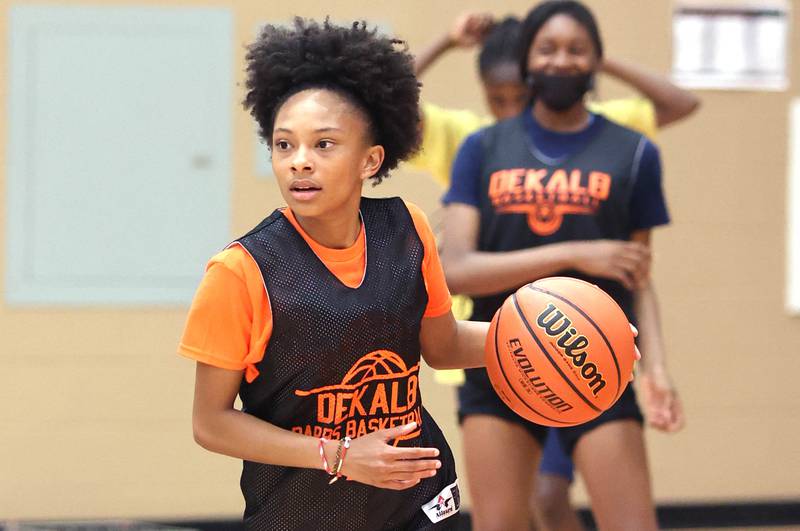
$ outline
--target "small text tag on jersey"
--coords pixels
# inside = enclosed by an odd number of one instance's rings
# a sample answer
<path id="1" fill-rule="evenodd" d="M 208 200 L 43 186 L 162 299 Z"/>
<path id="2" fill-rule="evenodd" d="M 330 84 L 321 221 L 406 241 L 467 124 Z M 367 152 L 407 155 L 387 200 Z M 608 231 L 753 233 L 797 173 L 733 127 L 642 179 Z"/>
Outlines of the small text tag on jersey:
<path id="1" fill-rule="evenodd" d="M 430 501 L 421 507 L 424 512 L 433 523 L 441 521 L 457 513 L 460 507 L 460 494 L 457 480 L 447 486 Z"/>

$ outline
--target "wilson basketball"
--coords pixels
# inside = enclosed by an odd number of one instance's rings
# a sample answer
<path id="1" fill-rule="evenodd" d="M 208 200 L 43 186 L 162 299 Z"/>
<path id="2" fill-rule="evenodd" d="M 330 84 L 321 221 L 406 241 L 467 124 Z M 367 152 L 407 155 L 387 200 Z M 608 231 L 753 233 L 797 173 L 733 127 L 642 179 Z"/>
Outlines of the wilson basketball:
<path id="1" fill-rule="evenodd" d="M 591 420 L 613 405 L 623 392 L 629 380 L 635 359 L 634 337 L 624 312 L 608 294 L 590 283 L 567 277 L 553 277 L 540 280 L 521 288 L 507 299 L 492 320 L 486 342 L 486 362 L 488 374 L 495 390 L 502 400 L 519 415 L 537 424 L 559 427 L 573 426 Z"/>

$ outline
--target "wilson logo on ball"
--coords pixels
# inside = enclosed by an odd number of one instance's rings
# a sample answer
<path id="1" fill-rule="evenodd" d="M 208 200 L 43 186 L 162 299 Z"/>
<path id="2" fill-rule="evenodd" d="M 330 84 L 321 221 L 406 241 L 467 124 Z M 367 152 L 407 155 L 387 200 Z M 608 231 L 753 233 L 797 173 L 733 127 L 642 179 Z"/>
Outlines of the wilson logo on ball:
<path id="1" fill-rule="evenodd" d="M 573 366 L 580 370 L 580 375 L 588 384 L 594 396 L 597 396 L 598 392 L 606 386 L 606 382 L 602 374 L 594 363 L 587 361 L 587 354 L 586 350 L 589 346 L 589 341 L 584 335 L 580 335 L 572 325 L 572 321 L 553 303 L 549 303 L 542 313 L 537 317 L 536 323 L 547 335 L 553 338 L 557 338 L 556 345 L 570 360 Z"/>
<path id="2" fill-rule="evenodd" d="M 625 389 L 635 361 L 636 352 L 633 335 L 626 314 L 611 297 L 596 286 L 582 280 L 565 277 L 550 277 L 522 287 L 507 297 L 492 319 L 485 343 L 485 358 L 487 375 L 498 397 L 517 414 L 534 423 L 556 427 L 575 426 L 592 420 L 613 406 Z"/>

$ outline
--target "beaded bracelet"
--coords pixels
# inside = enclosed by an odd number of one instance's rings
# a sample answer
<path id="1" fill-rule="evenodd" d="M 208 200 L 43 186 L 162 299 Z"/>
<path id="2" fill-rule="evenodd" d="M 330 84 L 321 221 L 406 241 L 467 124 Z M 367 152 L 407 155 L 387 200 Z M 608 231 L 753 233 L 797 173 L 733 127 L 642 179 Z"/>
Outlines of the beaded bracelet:
<path id="1" fill-rule="evenodd" d="M 318 446 L 320 455 L 322 462 L 323 468 L 327 474 L 332 475 L 335 473 L 330 467 L 325 455 L 324 450 L 324 444 L 329 441 L 324 438 L 320 437 Z"/>
<path id="2" fill-rule="evenodd" d="M 331 484 L 338 480 L 342 476 L 341 472 L 347 451 L 349 448 L 352 440 L 350 437 L 346 437 L 340 441 L 337 449 L 336 460 L 333 469 L 333 471 L 329 473 L 334 476 L 328 483 Z"/>

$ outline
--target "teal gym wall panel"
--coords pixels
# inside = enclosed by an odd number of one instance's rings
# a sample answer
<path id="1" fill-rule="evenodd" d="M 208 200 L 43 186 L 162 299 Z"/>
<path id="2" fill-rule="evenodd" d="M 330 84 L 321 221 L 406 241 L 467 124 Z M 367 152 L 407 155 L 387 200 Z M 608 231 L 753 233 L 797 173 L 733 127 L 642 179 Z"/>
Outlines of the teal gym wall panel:
<path id="1" fill-rule="evenodd" d="M 10 14 L 9 69 L 9 114 L 6 210 L 7 219 L 5 301 L 12 305 L 182 305 L 190 300 L 208 257 L 224 246 L 230 235 L 231 143 L 233 78 L 233 21 L 227 8 L 79 7 L 38 5 L 13 7 Z"/>

